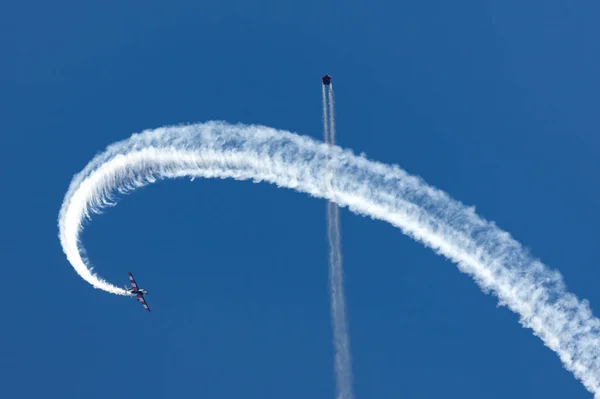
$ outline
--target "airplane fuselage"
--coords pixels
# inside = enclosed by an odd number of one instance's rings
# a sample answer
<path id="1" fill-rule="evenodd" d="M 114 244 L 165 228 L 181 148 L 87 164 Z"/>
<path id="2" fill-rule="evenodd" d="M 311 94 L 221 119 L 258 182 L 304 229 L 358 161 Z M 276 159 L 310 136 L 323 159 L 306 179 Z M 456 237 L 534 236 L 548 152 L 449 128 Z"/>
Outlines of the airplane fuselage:
<path id="1" fill-rule="evenodd" d="M 133 294 L 136 295 L 143 295 L 147 294 L 147 291 L 143 290 L 144 289 L 140 290 L 131 289 L 132 288 L 128 289 L 128 292 Z"/>

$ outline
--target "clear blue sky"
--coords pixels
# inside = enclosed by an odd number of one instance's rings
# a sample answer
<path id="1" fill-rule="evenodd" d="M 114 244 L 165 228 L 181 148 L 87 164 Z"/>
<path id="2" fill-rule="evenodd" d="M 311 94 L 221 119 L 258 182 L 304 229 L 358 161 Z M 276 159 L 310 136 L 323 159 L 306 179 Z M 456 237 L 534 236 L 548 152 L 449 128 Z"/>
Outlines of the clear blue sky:
<path id="1" fill-rule="evenodd" d="M 338 142 L 381 162 L 396 163 L 469 205 L 510 233 L 546 263 L 562 272 L 571 291 L 588 300 L 600 316 L 600 254 L 597 250 L 600 192 L 596 181 L 600 163 L 600 44 L 600 5 L 595 1 L 390 1 L 223 1 L 121 2 L 41 1 L 5 2 L 0 8 L 0 103 L 2 127 L 0 154 L 2 225 L 0 229 L 0 297 L 4 306 L 0 326 L 0 398 L 105 398 L 117 395 L 153 398 L 334 398 L 334 382 L 326 264 L 325 202 L 270 186 L 228 181 L 169 181 L 140 190 L 92 221 L 82 237 L 97 271 L 111 282 L 125 284 L 129 270 L 149 292 L 150 314 L 134 301 L 95 290 L 78 277 L 62 253 L 57 235 L 56 217 L 71 178 L 102 148 L 139 130 L 170 124 L 218 119 L 232 122 L 259 123 L 321 138 L 320 75 L 332 74 L 336 92 Z M 386 225 L 342 211 L 342 237 L 356 398 L 588 398 L 592 396 L 561 365 L 557 356 L 517 323 L 517 317 L 481 291 L 453 265 Z"/>

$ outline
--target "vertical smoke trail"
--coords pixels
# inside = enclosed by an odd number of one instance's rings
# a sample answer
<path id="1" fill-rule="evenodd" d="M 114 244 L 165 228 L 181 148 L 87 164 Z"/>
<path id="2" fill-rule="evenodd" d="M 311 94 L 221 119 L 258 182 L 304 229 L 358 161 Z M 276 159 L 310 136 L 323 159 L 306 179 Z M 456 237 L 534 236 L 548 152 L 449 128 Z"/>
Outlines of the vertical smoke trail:
<path id="1" fill-rule="evenodd" d="M 333 85 L 334 84 L 330 83 L 329 88 L 329 110 L 330 132 L 329 131 L 330 138 L 330 144 L 335 144 L 335 123 L 334 104 L 334 100 Z"/>
<path id="2" fill-rule="evenodd" d="M 323 122 L 324 142 L 329 143 L 328 121 L 327 114 L 327 99 L 326 88 L 324 84 L 322 84 L 322 114 Z"/>
<path id="3" fill-rule="evenodd" d="M 336 377 L 337 399 L 353 399 L 350 349 L 347 324 L 346 319 L 345 300 L 343 288 L 343 269 L 341 251 L 339 207 L 328 200 L 327 205 L 327 220 L 329 247 L 329 276 L 333 337 L 335 349 L 335 371 Z M 334 107 L 333 86 L 329 84 L 328 101 L 329 116 L 327 112 L 325 93 L 327 88 L 322 84 L 324 125 L 324 132 L 325 142 L 335 145 L 335 130 Z M 327 115 L 329 120 L 328 127 Z"/>

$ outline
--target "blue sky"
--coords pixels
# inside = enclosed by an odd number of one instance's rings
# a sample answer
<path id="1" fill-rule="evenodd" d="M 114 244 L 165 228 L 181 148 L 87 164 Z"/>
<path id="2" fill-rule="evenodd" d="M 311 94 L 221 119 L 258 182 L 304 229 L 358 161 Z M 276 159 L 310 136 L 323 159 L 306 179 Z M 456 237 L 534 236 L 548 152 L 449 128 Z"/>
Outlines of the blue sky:
<path id="1" fill-rule="evenodd" d="M 128 2 L 98 5 L 72 1 L 6 3 L 0 7 L 0 103 L 3 127 L 0 168 L 3 185 L 0 263 L 0 297 L 5 306 L 0 331 L 0 397 L 104 398 L 118 394 L 150 398 L 191 397 L 331 398 L 335 395 L 327 281 L 327 249 L 324 202 L 271 186 L 228 181 L 168 181 L 137 191 L 89 224 L 82 237 L 97 271 L 111 282 L 125 284 L 129 270 L 148 291 L 149 315 L 134 301 L 95 290 L 77 276 L 61 252 L 55 219 L 72 176 L 106 145 L 141 130 L 171 124 L 212 120 L 263 124 L 321 138 L 320 75 L 331 73 L 336 90 L 337 142 L 385 163 L 396 163 L 467 204 L 508 231 L 548 265 L 560 270 L 571 290 L 597 310 L 600 254 L 596 251 L 600 193 L 595 181 L 600 162 L 599 118 L 600 8 L 597 2 L 533 1 L 320 2 L 228 1 Z M 445 396 L 466 398 L 592 397 L 549 350 L 506 309 L 501 308 L 453 265 L 389 226 L 342 211 L 342 239 L 356 398 L 431 398 Z"/>

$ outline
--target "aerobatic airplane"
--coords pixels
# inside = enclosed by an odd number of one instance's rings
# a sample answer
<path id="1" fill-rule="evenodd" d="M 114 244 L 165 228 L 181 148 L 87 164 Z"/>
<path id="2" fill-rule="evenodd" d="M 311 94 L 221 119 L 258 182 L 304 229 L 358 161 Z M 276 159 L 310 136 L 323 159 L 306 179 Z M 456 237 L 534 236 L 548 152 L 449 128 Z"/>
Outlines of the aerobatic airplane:
<path id="1" fill-rule="evenodd" d="M 125 288 L 128 292 L 137 296 L 137 299 L 147 311 L 150 311 L 149 307 L 146 302 L 144 296 L 148 294 L 148 292 L 144 289 L 140 289 L 135 281 L 133 276 L 132 273 L 128 273 L 130 282 L 132 287 L 130 288 L 125 285 Z"/>
<path id="2" fill-rule="evenodd" d="M 329 85 L 331 81 L 331 76 L 330 76 L 326 74 L 322 77 L 322 81 L 324 85 Z"/>

